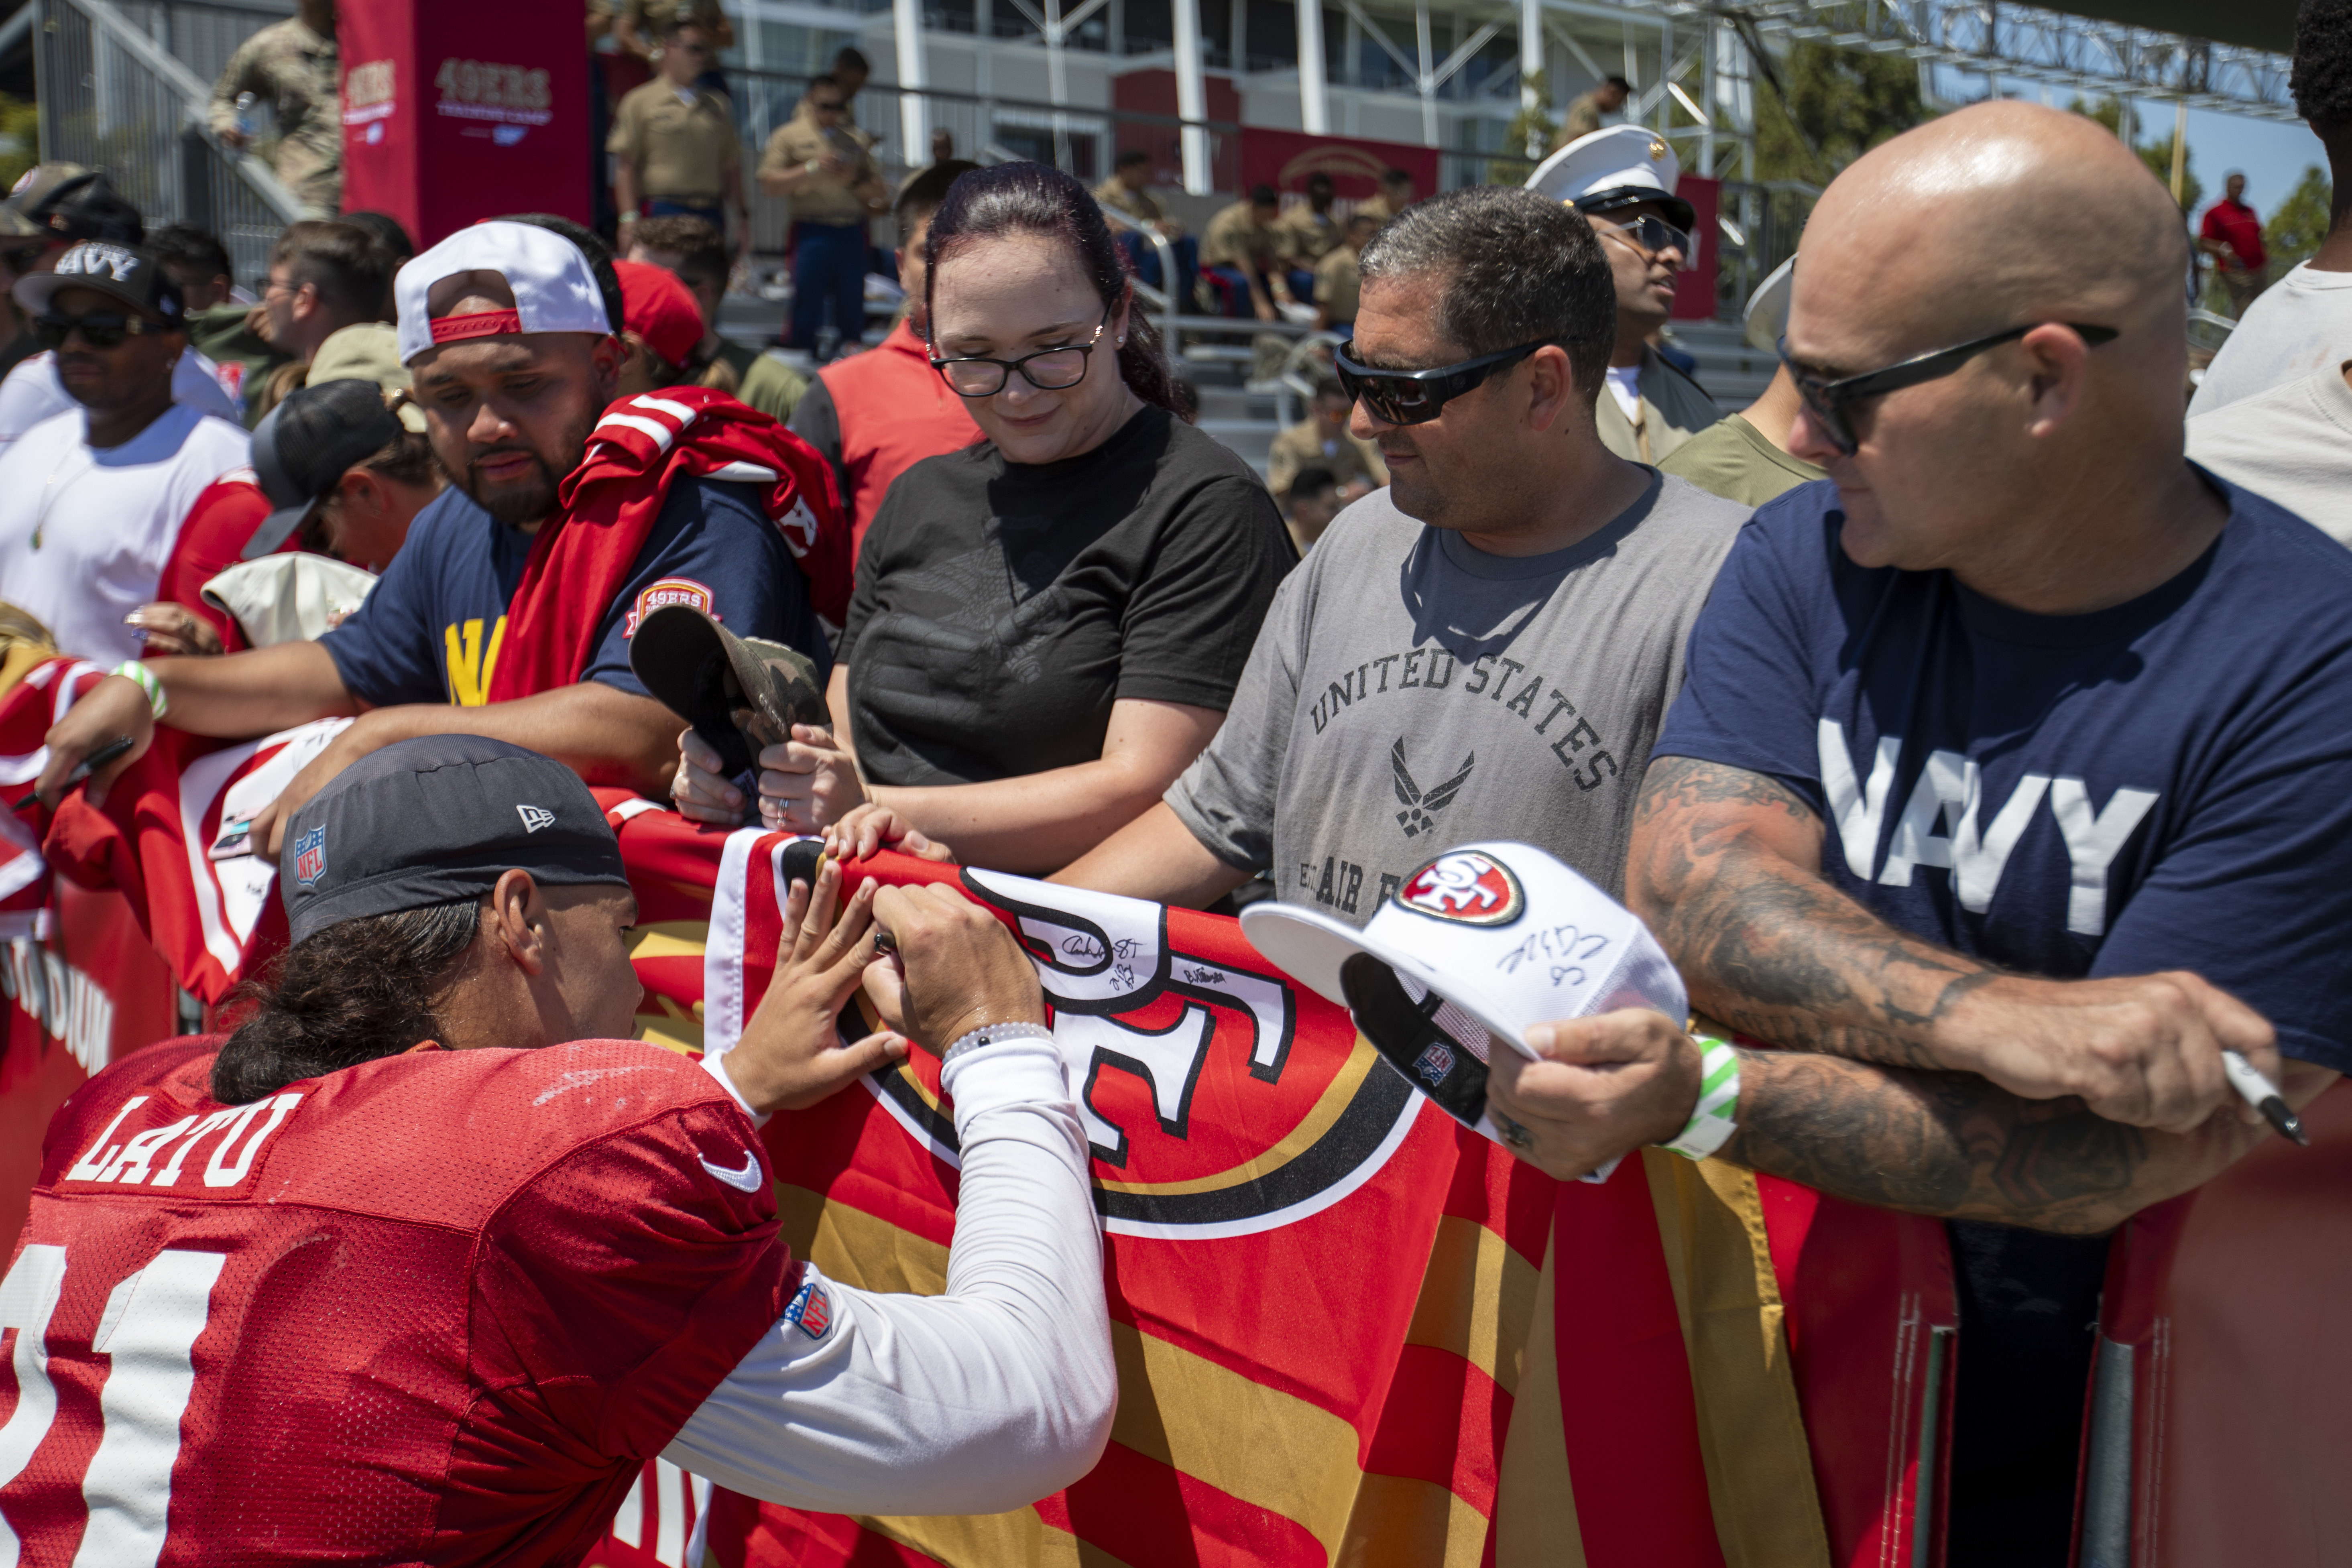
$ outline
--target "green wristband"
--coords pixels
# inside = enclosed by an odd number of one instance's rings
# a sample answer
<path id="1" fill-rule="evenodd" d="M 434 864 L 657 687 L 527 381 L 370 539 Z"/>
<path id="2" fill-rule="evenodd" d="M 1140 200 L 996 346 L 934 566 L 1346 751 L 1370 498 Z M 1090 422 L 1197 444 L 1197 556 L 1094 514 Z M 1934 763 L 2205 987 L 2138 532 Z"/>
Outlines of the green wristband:
<path id="1" fill-rule="evenodd" d="M 1702 1047 L 1702 1075 L 1697 1103 L 1688 1122 L 1677 1137 L 1661 1147 L 1693 1160 L 1703 1160 L 1716 1153 L 1737 1131 L 1736 1117 L 1739 1089 L 1739 1054 L 1726 1041 L 1697 1034 L 1692 1037 Z"/>
<path id="2" fill-rule="evenodd" d="M 146 694 L 152 718 L 159 721 L 164 716 L 168 707 L 167 695 L 158 677 L 142 660 L 126 660 L 111 673 L 131 679 L 141 686 Z"/>

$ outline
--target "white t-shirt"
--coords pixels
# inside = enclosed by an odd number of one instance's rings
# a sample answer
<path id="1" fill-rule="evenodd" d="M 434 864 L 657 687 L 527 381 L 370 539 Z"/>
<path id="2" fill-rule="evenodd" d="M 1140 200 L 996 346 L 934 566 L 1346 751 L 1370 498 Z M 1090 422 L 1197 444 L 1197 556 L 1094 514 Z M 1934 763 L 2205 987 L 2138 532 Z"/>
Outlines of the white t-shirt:
<path id="1" fill-rule="evenodd" d="M 2339 365 L 2332 363 L 2321 371 L 2188 420 L 2187 455 L 2215 473 L 2304 517 L 2342 543 L 2352 546 L 2352 392 Z"/>
<path id="2" fill-rule="evenodd" d="M 110 667 L 142 651 L 123 621 L 127 614 L 152 601 L 183 523 L 198 494 L 223 475 L 247 463 L 249 438 L 240 426 L 179 404 L 121 447 L 96 450 L 86 444 L 86 414 L 79 407 L 37 424 L 0 451 L 0 598 L 34 615 L 54 633 L 62 650 Z"/>
<path id="3" fill-rule="evenodd" d="M 2337 365 L 2352 355 L 2352 272 L 2313 270 L 2307 262 L 2297 265 L 2253 301 L 2205 373 L 2188 411 L 2191 416 L 2200 416 Z"/>
<path id="4" fill-rule="evenodd" d="M 0 447 L 17 438 L 43 421 L 78 407 L 61 383 L 52 352 L 44 351 L 21 361 L 0 383 Z M 220 381 L 217 364 L 191 348 L 184 350 L 174 368 L 173 389 L 175 402 L 236 423 L 240 416 L 236 403 Z"/>

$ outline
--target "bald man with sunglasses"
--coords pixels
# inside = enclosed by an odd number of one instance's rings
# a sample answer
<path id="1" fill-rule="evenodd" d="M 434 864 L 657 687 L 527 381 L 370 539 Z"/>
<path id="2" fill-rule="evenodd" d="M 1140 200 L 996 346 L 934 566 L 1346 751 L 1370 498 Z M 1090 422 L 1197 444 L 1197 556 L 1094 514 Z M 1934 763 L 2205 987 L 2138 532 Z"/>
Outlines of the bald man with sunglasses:
<path id="1" fill-rule="evenodd" d="M 1690 673 L 1645 778 L 1626 887 L 1706 1012 L 1780 1048 L 1740 1050 L 1727 1160 L 1856 1201 L 1946 1218 L 1960 1307 L 1948 1551 L 1951 1563 L 2067 1563 L 2092 1342 L 2111 1230 L 2143 1206 L 2200 1184 L 2273 1135 L 2226 1086 L 2223 1052 L 2236 1051 L 2302 1108 L 2352 1065 L 2352 969 L 2343 962 L 2352 883 L 2352 554 L 2309 523 L 2183 459 L 2185 237 L 2175 204 L 2125 146 L 2082 117 L 2010 101 L 1964 109 L 1872 151 L 1828 187 L 1802 237 L 1783 353 L 1802 403 L 1789 449 L 1831 475 L 1763 507 L 1734 549 L 1692 639 Z M 1496 1065 L 1548 1168 L 1568 1175 L 1679 1126 L 1689 1102 L 1622 1117 L 1616 1093 L 1566 1059 L 1521 1068 Z M 2027 231 L 2043 241 L 2027 254 L 2000 237 Z"/>
<path id="2" fill-rule="evenodd" d="M 1159 804 L 1055 879 L 1197 907 L 1265 872 L 1276 896 L 1362 925 L 1402 881 L 1448 847 L 1486 837 L 1537 843 L 1612 891 L 1619 887 L 1637 781 L 1661 720 L 1681 681 L 1687 632 L 1747 510 L 1612 453 L 1596 432 L 1594 409 L 1615 328 L 1610 267 L 1587 221 L 1559 203 L 1523 190 L 1477 186 L 1425 199 L 1397 215 L 1363 250 L 1361 307 L 1336 364 L 1354 407 L 1351 434 L 1377 444 L 1391 482 L 1340 513 L 1275 596 L 1220 732 Z"/>

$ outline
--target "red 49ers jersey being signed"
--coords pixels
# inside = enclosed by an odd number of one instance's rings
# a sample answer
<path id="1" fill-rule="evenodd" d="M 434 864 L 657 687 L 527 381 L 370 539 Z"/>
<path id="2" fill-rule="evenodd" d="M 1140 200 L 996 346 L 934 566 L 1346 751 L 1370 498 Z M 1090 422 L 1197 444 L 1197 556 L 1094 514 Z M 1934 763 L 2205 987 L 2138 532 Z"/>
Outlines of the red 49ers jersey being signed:
<path id="1" fill-rule="evenodd" d="M 391 1058 L 297 1083 L 245 1107 L 224 1107 L 208 1096 L 214 1041 L 191 1039 L 142 1051 L 90 1080 L 52 1121 L 27 1229 L 0 1289 L 0 1558 L 44 1567 L 292 1563 L 574 1564 L 586 1553 L 638 1473 L 779 1316 L 798 1277 L 780 1239 L 769 1177 L 753 1130 L 722 1089 L 687 1059 L 635 1041 L 589 1041 L 536 1050 L 433 1051 Z"/>

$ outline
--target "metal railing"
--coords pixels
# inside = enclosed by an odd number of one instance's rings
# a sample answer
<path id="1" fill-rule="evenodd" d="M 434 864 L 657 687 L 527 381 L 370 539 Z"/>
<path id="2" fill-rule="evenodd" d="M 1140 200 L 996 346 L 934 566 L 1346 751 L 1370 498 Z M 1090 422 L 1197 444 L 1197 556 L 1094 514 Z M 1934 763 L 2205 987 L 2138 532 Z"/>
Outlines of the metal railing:
<path id="1" fill-rule="evenodd" d="M 301 217 L 301 206 L 259 158 L 223 147 L 206 123 L 210 85 L 110 0 L 31 0 L 37 6 L 35 54 L 42 156 L 100 168 L 152 227 L 170 221 L 192 223 L 217 234 L 230 253 L 236 277 L 251 288 L 266 279 L 268 251 L 286 225 Z M 151 27 L 162 11 L 205 12 L 213 33 L 205 42 L 216 49 L 243 16 L 251 17 L 254 31 L 281 13 L 220 6 L 174 7 L 157 4 L 144 6 Z"/>

